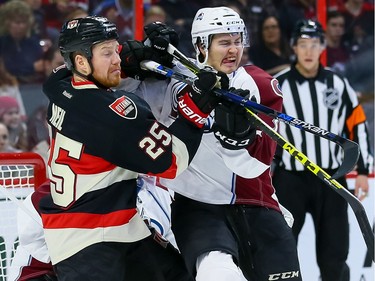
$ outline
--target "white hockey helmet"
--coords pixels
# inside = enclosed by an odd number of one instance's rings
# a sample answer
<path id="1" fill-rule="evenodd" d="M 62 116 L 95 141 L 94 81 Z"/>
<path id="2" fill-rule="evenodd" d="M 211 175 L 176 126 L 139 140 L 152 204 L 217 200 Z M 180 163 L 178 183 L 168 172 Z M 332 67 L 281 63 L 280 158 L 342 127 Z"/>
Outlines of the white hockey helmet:
<path id="1" fill-rule="evenodd" d="M 198 10 L 194 18 L 191 33 L 193 46 L 196 47 L 197 41 L 200 37 L 200 41 L 205 49 L 208 49 L 209 45 L 210 45 L 211 35 L 223 33 L 241 33 L 244 45 L 247 46 L 248 44 L 248 40 L 247 31 L 243 19 L 240 18 L 239 14 L 230 8 L 226 7 L 214 7 L 210 8 L 203 8 Z"/>

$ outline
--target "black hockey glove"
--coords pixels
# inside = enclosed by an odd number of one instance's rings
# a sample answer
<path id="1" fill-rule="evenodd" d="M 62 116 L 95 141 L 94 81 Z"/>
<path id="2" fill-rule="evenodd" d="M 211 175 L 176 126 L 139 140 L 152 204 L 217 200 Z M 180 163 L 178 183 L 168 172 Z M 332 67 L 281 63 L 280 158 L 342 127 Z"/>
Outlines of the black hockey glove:
<path id="1" fill-rule="evenodd" d="M 163 60 L 158 52 L 154 51 L 152 47 L 144 45 L 141 41 L 133 40 L 128 40 L 122 44 L 120 52 L 121 63 L 122 77 L 130 77 L 134 78 L 138 80 L 144 80 L 145 78 L 152 77 L 163 80 L 167 78 L 164 75 L 158 74 L 151 71 L 143 70 L 140 66 L 140 62 L 144 60 L 152 60 L 161 64 Z"/>
<path id="2" fill-rule="evenodd" d="M 207 117 L 212 110 L 216 107 L 221 99 L 213 93 L 214 87 L 223 88 L 227 88 L 229 84 L 229 80 L 226 74 L 221 72 L 216 72 L 209 68 L 201 69 L 197 76 L 198 78 L 195 80 L 192 86 L 187 86 L 181 91 L 181 95 L 178 102 L 180 112 L 185 118 L 194 123 L 199 127 L 203 127 Z"/>
<path id="3" fill-rule="evenodd" d="M 177 49 L 179 41 L 179 37 L 176 31 L 172 28 L 163 23 L 159 22 L 154 22 L 149 24 L 144 27 L 144 30 L 146 34 L 146 38 L 152 41 L 156 38 L 160 37 L 164 39 L 169 43 L 176 47 Z"/>
<path id="4" fill-rule="evenodd" d="M 255 139 L 256 135 L 256 129 L 252 127 L 250 122 L 248 119 L 248 114 L 243 106 L 238 105 L 230 102 L 224 102 L 215 108 L 215 121 L 213 127 L 214 135 L 220 142 L 223 147 L 231 150 L 235 150 L 247 147 Z M 245 98 L 249 96 L 249 90 L 235 89 L 231 87 L 230 91 Z"/>
<path id="5" fill-rule="evenodd" d="M 229 81 L 228 77 L 225 73 L 221 72 L 217 72 L 210 68 L 203 68 L 197 75 L 198 79 L 195 80 L 192 86 L 192 90 L 190 93 L 192 99 L 197 106 L 205 113 L 209 113 L 216 107 L 220 100 L 212 91 L 214 87 L 224 89 L 228 89 Z"/>
<path id="6" fill-rule="evenodd" d="M 159 55 L 161 59 L 161 64 L 169 67 L 173 67 L 173 56 L 168 53 L 167 50 L 169 43 L 176 47 L 178 46 L 179 41 L 179 37 L 176 31 L 172 28 L 160 22 L 154 22 L 144 26 L 144 30 L 146 34 L 145 45 L 150 45 Z"/>

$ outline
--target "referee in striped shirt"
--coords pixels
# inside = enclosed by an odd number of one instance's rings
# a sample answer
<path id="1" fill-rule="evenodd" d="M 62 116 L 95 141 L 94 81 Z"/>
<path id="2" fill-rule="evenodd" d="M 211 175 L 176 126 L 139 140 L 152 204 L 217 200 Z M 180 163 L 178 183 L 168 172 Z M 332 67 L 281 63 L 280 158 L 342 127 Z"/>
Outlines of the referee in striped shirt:
<path id="1" fill-rule="evenodd" d="M 321 65 L 319 59 L 325 47 L 324 31 L 319 23 L 311 20 L 304 20 L 297 22 L 292 36 L 291 44 L 296 55 L 296 60 L 291 66 L 276 75 L 281 87 L 283 95 L 283 111 L 287 114 L 330 131 L 338 135 L 342 135 L 358 143 L 361 153 L 357 165 L 358 174 L 355 185 L 355 194 L 361 200 L 365 198 L 369 189 L 367 176 L 372 167 L 373 161 L 364 111 L 359 103 L 355 92 L 344 77 Z M 349 229 L 347 209 L 347 202 L 340 196 L 288 154 L 281 151 L 276 156 L 278 163 L 274 172 L 273 181 L 280 203 L 292 212 L 294 219 L 293 232 L 297 240 L 304 223 L 306 213 L 311 213 L 316 233 L 316 253 L 318 265 L 320 269 L 322 281 L 350 280 L 349 269 L 346 263 L 349 246 Z M 341 149 L 334 143 L 314 135 L 281 123 L 280 128 L 280 133 L 299 150 L 306 154 L 311 160 L 332 175 L 340 165 L 342 157 Z M 337 179 L 343 186 L 347 187 L 345 178 Z"/>

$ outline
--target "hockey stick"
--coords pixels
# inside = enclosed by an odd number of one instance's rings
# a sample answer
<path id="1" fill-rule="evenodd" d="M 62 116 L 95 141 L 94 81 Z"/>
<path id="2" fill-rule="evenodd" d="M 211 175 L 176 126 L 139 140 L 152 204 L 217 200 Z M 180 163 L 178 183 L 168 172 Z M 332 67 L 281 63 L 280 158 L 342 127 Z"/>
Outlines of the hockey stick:
<path id="1" fill-rule="evenodd" d="M 255 102 L 249 101 L 244 104 L 241 103 L 241 99 L 235 95 L 231 95 L 227 92 L 222 91 L 221 95 L 231 101 L 241 104 L 247 108 L 269 115 L 285 123 L 318 136 L 334 142 L 342 148 L 344 152 L 343 160 L 340 167 L 332 177 L 337 178 L 342 177 L 353 169 L 357 162 L 359 157 L 359 148 L 357 143 L 332 133 L 326 130 L 313 125 L 301 120 L 280 112 L 278 112 L 268 107 L 262 105 Z M 170 54 L 192 72 L 196 74 L 200 71 L 199 67 L 176 48 L 172 44 L 168 44 L 167 51 Z"/>
<path id="2" fill-rule="evenodd" d="M 299 151 L 290 143 L 277 132 L 270 127 L 259 117 L 248 108 L 246 108 L 252 119 L 254 124 L 260 128 L 275 141 L 280 146 L 304 166 L 344 198 L 350 205 L 356 217 L 364 239 L 370 253 L 372 259 L 374 262 L 374 236 L 364 208 L 360 201 L 332 177 L 316 164 L 309 159 L 306 155 Z M 194 80 L 194 78 L 177 73 L 170 69 L 166 68 L 155 62 L 151 61 L 143 61 L 141 64 L 144 69 L 150 70 L 160 74 L 180 80 L 190 85 Z M 241 100 L 240 104 L 246 107 L 246 102 Z M 221 95 L 220 90 L 218 94 Z"/>
<path id="3" fill-rule="evenodd" d="M 215 89 L 214 92 L 218 95 L 230 101 L 241 105 L 247 108 L 267 115 L 282 121 L 287 124 L 289 124 L 297 128 L 322 137 L 339 145 L 344 150 L 344 157 L 340 166 L 332 177 L 334 178 L 338 178 L 343 176 L 350 172 L 356 164 L 359 156 L 359 151 L 358 144 L 347 139 L 339 136 L 323 129 L 307 123 L 303 121 L 272 109 L 268 107 L 246 99 L 228 91 L 220 89 Z M 166 76 L 167 77 L 172 77 L 188 84 L 192 84 L 195 78 L 184 75 L 164 66 L 152 61 L 141 61 L 141 67 L 147 70 L 153 71 Z"/>
<path id="4" fill-rule="evenodd" d="M 32 213 L 28 208 L 27 209 L 21 200 L 20 200 L 13 194 L 4 186 L 0 185 L 0 193 L 1 193 L 7 198 L 17 205 L 17 207 L 21 209 L 22 211 L 28 215 L 36 222 L 40 225 L 41 225 L 41 223 L 40 218 L 39 218 Z"/>

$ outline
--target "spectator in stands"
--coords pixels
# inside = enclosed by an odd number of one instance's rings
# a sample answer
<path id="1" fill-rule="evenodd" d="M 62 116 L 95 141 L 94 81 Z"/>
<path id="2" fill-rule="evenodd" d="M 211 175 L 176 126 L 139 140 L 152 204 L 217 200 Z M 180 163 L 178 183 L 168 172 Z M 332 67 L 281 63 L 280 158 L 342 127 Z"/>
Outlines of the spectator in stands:
<path id="1" fill-rule="evenodd" d="M 45 15 L 45 19 L 47 31 L 50 36 L 54 38 L 54 42 L 58 38 L 60 31 L 61 27 L 65 21 L 66 18 L 69 13 L 78 8 L 82 9 L 88 12 L 89 5 L 88 0 L 57 0 L 55 1 L 43 1 L 42 9 L 43 9 Z"/>
<path id="2" fill-rule="evenodd" d="M 295 24 L 298 20 L 305 19 L 316 19 L 316 0 L 283 0 L 284 3 L 279 11 L 279 14 L 281 27 L 287 37 L 290 38 Z"/>
<path id="3" fill-rule="evenodd" d="M 44 72 L 43 49 L 40 43 L 40 39 L 36 36 L 31 34 L 33 26 L 33 13 L 29 5 L 23 1 L 17 0 L 12 0 L 0 6 L 0 57 L 3 59 L 5 67 L 10 73 L 16 77 L 19 83 L 33 83 L 42 81 Z"/>
<path id="4" fill-rule="evenodd" d="M 327 62 L 327 66 L 331 67 L 336 71 L 340 73 L 344 74 L 345 70 L 345 63 L 350 59 L 350 53 L 344 44 L 343 40 L 345 21 L 344 16 L 340 12 L 336 11 L 329 11 L 327 15 L 327 22 L 325 35 L 326 39 Z"/>
<path id="5" fill-rule="evenodd" d="M 33 24 L 33 26 L 31 32 L 32 35 L 36 35 L 40 40 L 40 43 L 45 51 L 55 42 L 53 41 L 57 39 L 56 36 L 54 38 L 54 34 L 49 34 L 47 28 L 47 26 L 45 20 L 45 14 L 43 9 L 42 8 L 42 0 L 24 0 L 24 2 L 28 4 L 31 7 L 34 19 Z"/>
<path id="6" fill-rule="evenodd" d="M 243 12 L 245 22 L 248 29 L 249 34 L 250 44 L 256 44 L 260 37 L 260 34 L 262 30 L 259 24 L 261 20 L 266 14 L 271 15 L 276 15 L 277 11 L 274 4 L 272 0 L 244 0 L 243 2 L 245 8 Z"/>
<path id="7" fill-rule="evenodd" d="M 33 24 L 32 32 L 40 36 L 40 38 L 43 38 L 46 33 L 45 19 L 44 21 L 45 16 L 44 12 L 42 8 L 42 0 L 24 0 L 24 2 L 28 4 L 32 10 L 34 19 Z"/>
<path id="8" fill-rule="evenodd" d="M 373 37 L 374 31 L 374 4 L 369 3 L 362 0 L 347 0 L 344 4 L 340 6 L 339 11 L 344 15 L 345 19 L 345 31 L 344 40 L 348 42 L 351 47 L 351 52 L 356 53 L 360 51 L 362 47 L 362 43 L 365 42 L 367 37 Z"/>
<path id="9" fill-rule="evenodd" d="M 292 51 L 289 45 L 289 43 L 283 35 L 277 17 L 272 15 L 270 16 L 265 16 L 261 21 L 259 25 L 261 31 L 259 34 L 259 40 L 254 44 L 250 44 L 249 55 L 250 61 L 255 65 L 261 68 L 270 74 L 273 75 L 289 66 L 291 61 Z"/>
<path id="10" fill-rule="evenodd" d="M 26 113 L 23 100 L 20 92 L 17 79 L 6 70 L 2 59 L 0 59 L 0 96 L 10 96 L 16 99 L 19 105 L 19 108 L 21 116 L 24 120 L 26 117 Z"/>
<path id="11" fill-rule="evenodd" d="M 337 11 L 341 5 L 343 5 L 346 0 L 327 0 L 327 11 Z"/>
<path id="12" fill-rule="evenodd" d="M 160 21 L 158 22 L 166 23 L 167 19 L 167 15 L 164 9 L 158 5 L 153 5 L 145 12 L 144 25 L 146 25 L 150 23 Z"/>
<path id="13" fill-rule="evenodd" d="M 339 9 L 343 14 L 345 18 L 345 31 L 344 38 L 345 44 L 349 45 L 351 57 L 346 66 L 345 74 L 348 78 L 354 89 L 362 95 L 367 95 L 367 97 L 373 97 L 374 93 L 374 4 L 363 0 L 347 0 Z"/>
<path id="14" fill-rule="evenodd" d="M 46 77 L 50 75 L 53 69 L 59 66 L 64 64 L 64 60 L 57 46 L 52 46 L 48 51 L 45 56 L 45 73 Z"/>
<path id="15" fill-rule="evenodd" d="M 8 96 L 0 96 L 0 122 L 4 123 L 7 126 L 9 134 L 9 144 L 16 149 L 22 150 L 23 151 L 27 151 L 28 148 L 27 143 L 27 130 L 25 122 L 22 121 L 19 111 L 19 105 L 16 99 L 12 97 Z"/>
<path id="16" fill-rule="evenodd" d="M 72 9 L 72 11 L 67 14 L 65 20 L 66 21 L 77 18 L 80 18 L 85 17 L 89 15 L 88 12 L 80 7 L 75 7 L 77 8 Z"/>
<path id="17" fill-rule="evenodd" d="M 9 144 L 9 134 L 7 126 L 4 123 L 0 122 L 0 153 L 9 152 L 20 152 Z"/>
<path id="18" fill-rule="evenodd" d="M 251 44 L 258 43 L 260 28 L 259 24 L 261 20 L 266 14 L 271 15 L 276 15 L 277 11 L 275 5 L 272 0 L 235 0 L 237 1 L 229 0 L 211 0 L 211 6 L 224 6 L 229 7 L 239 13 L 242 18 L 243 18 L 248 31 L 248 36 Z"/>
<path id="19" fill-rule="evenodd" d="M 195 51 L 191 43 L 191 36 L 190 32 L 191 28 L 192 20 L 194 17 L 196 12 L 202 5 L 202 3 L 198 1 L 190 1 L 188 2 L 184 0 L 160 0 L 158 4 L 160 6 L 166 11 L 167 17 L 166 21 L 167 25 L 173 28 L 179 35 L 179 50 L 187 56 L 195 57 Z"/>
<path id="20" fill-rule="evenodd" d="M 374 36 L 369 36 L 363 41 L 361 50 L 353 55 L 347 63 L 345 70 L 345 75 L 348 79 L 360 97 L 366 96 L 366 99 L 370 98 L 374 98 Z"/>
<path id="21" fill-rule="evenodd" d="M 116 24 L 119 33 L 120 39 L 119 37 L 119 42 L 130 39 L 133 39 L 133 10 L 131 1 L 118 1 L 122 4 L 116 5 L 116 0 L 104 0 L 100 5 L 93 10 L 92 14 L 105 17 L 110 21 Z"/>

